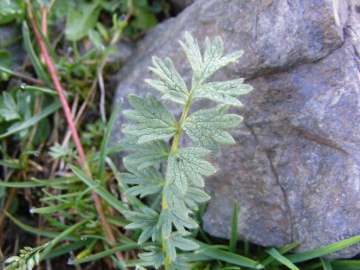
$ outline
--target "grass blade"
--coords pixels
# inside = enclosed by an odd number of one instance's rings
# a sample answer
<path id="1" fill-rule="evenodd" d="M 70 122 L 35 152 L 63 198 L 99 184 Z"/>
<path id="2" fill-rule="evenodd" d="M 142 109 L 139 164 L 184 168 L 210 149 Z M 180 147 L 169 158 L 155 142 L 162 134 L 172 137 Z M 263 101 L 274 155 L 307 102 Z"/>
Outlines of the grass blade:
<path id="1" fill-rule="evenodd" d="M 360 242 L 360 235 L 358 235 L 347 239 L 327 246 L 312 250 L 286 256 L 287 259 L 294 263 L 301 262 L 315 258 L 327 255 L 331 253 L 335 252 L 357 243 Z"/>
<path id="2" fill-rule="evenodd" d="M 77 241 L 67 245 L 51 250 L 49 253 L 42 257 L 43 260 L 48 259 L 54 258 L 68 253 L 72 251 L 76 250 L 82 247 L 91 243 L 92 239 L 86 239 L 88 240 L 83 240 Z"/>
<path id="3" fill-rule="evenodd" d="M 231 231 L 230 238 L 229 248 L 229 252 L 235 253 L 236 249 L 237 240 L 238 234 L 238 200 L 235 200 L 234 203 L 232 219 Z"/>
<path id="4" fill-rule="evenodd" d="M 19 132 L 34 125 L 44 118 L 58 110 L 62 107 L 61 102 L 57 101 L 47 107 L 38 114 L 30 118 L 25 122 L 24 122 L 20 125 L 13 128 L 10 128 L 7 132 L 0 135 L 0 139 L 2 139 L 8 136 Z"/>
<path id="5" fill-rule="evenodd" d="M 330 261 L 326 259 L 322 258 L 320 258 L 322 265 L 324 270 L 332 270 L 332 267 Z"/>
<path id="6" fill-rule="evenodd" d="M 299 268 L 297 267 L 291 262 L 286 258 L 279 253 L 275 248 L 270 248 L 272 249 L 265 251 L 267 252 L 277 260 L 287 267 L 292 270 L 299 270 Z"/>
<path id="7" fill-rule="evenodd" d="M 79 169 L 74 166 L 70 165 L 69 165 L 71 169 L 79 178 L 81 180 L 87 185 L 98 193 L 103 199 L 107 201 L 110 205 L 121 213 L 123 213 L 128 210 L 122 203 L 103 187 L 99 184 L 93 180 L 91 179 Z"/>
<path id="8" fill-rule="evenodd" d="M 201 250 L 196 251 L 196 253 L 199 253 L 210 257 L 214 259 L 219 260 L 230 263 L 234 265 L 242 266 L 247 267 L 258 269 L 263 269 L 264 267 L 258 262 L 245 257 L 222 250 L 216 248 L 212 248 L 212 246 L 207 245 L 199 241 L 194 241 L 199 245 L 200 245 Z"/>
<path id="9" fill-rule="evenodd" d="M 41 257 L 45 256 L 51 251 L 53 247 L 61 241 L 66 239 L 68 236 L 76 231 L 90 221 L 88 220 L 90 219 L 85 219 L 81 221 L 60 233 L 58 236 L 56 236 L 44 250 L 42 253 Z"/>
<path id="10" fill-rule="evenodd" d="M 105 167 L 107 151 L 108 146 L 111 133 L 111 131 L 114 125 L 122 104 L 120 103 L 115 109 L 112 114 L 110 119 L 109 120 L 103 139 L 101 143 L 99 156 L 98 167 L 99 165 L 98 170 L 97 179 L 100 179 L 101 183 L 102 182 L 105 175 Z"/>
<path id="11" fill-rule="evenodd" d="M 23 23 L 22 31 L 23 33 L 25 50 L 27 51 L 36 73 L 41 80 L 45 83 L 49 85 L 53 85 L 52 84 L 49 78 L 45 72 L 43 68 L 41 63 L 36 55 L 31 42 L 29 31 L 29 29 L 25 21 Z"/>
<path id="12" fill-rule="evenodd" d="M 61 234 L 57 232 L 46 231 L 35 228 L 34 228 L 21 222 L 14 217 L 12 215 L 5 211 L 6 216 L 10 219 L 18 226 L 24 230 L 34 234 L 37 235 L 38 235 L 51 238 L 55 238 L 59 236 Z M 75 241 L 79 240 L 80 237 L 79 237 L 75 235 L 68 235 L 63 239 L 66 240 Z"/>
<path id="13" fill-rule="evenodd" d="M 51 206 L 39 208 L 33 209 L 30 210 L 31 213 L 44 214 L 52 213 L 64 210 L 69 208 L 73 206 L 74 204 L 74 202 L 68 202 L 70 203 L 66 203 L 58 205 Z"/>
<path id="14" fill-rule="evenodd" d="M 278 250 L 279 253 L 282 254 L 283 254 L 293 249 L 301 243 L 297 242 L 289 245 L 286 245 Z M 275 258 L 271 256 L 270 256 L 261 262 L 261 264 L 264 266 L 266 266 L 275 260 Z"/>
<path id="15" fill-rule="evenodd" d="M 333 261 L 331 262 L 332 268 L 334 270 L 356 270 L 360 269 L 360 260 L 336 260 L 338 261 Z"/>
<path id="16" fill-rule="evenodd" d="M 74 264 L 78 264 L 92 261 L 96 260 L 109 256 L 118 252 L 130 250 L 135 250 L 140 248 L 141 247 L 137 244 L 125 244 L 127 245 L 122 245 L 118 247 L 114 248 L 101 252 L 97 253 L 93 255 L 90 255 L 86 257 L 81 259 L 68 261 L 68 264 L 72 265 Z"/>

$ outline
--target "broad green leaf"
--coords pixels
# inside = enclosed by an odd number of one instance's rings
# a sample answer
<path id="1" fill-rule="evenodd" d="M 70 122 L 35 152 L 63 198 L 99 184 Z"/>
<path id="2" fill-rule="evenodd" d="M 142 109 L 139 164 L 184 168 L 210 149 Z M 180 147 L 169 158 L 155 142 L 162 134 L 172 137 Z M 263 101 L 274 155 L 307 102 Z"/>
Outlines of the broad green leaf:
<path id="1" fill-rule="evenodd" d="M 192 89 L 196 90 L 199 87 L 213 74 L 218 70 L 223 67 L 231 63 L 236 63 L 241 56 L 243 52 L 241 51 L 237 51 L 228 55 L 224 57 L 221 57 L 223 52 L 223 44 L 220 38 L 215 38 L 212 43 L 206 37 L 205 44 L 205 49 L 204 58 L 202 58 L 198 44 L 196 40 L 187 32 L 185 34 L 186 44 L 180 42 L 186 54 L 192 68 L 193 72 L 192 85 Z"/>
<path id="2" fill-rule="evenodd" d="M 103 43 L 102 38 L 98 31 L 97 31 L 93 29 L 89 29 L 88 32 L 88 36 L 91 41 L 95 47 L 99 47 L 103 46 Z"/>
<path id="3" fill-rule="evenodd" d="M 139 6 L 137 3 L 140 0 L 134 1 L 132 14 L 135 18 L 130 22 L 131 26 L 137 29 L 141 30 L 145 30 L 149 29 L 153 27 L 157 24 L 157 19 L 154 13 L 147 9 L 149 8 Z"/>
<path id="4" fill-rule="evenodd" d="M 212 109 L 204 110 L 200 110 L 190 115 L 183 124 L 183 128 L 186 133 L 194 142 L 197 146 L 201 146 L 206 148 L 210 150 L 215 153 L 218 153 L 218 149 L 217 142 L 220 143 L 230 145 L 235 143 L 235 142 L 231 135 L 222 130 L 225 129 L 230 129 L 235 127 L 241 122 L 243 118 L 241 116 L 233 114 L 226 114 L 229 106 L 223 105 Z"/>
<path id="5" fill-rule="evenodd" d="M 139 144 L 156 140 L 161 140 L 170 138 L 176 134 L 177 130 L 177 125 L 176 120 L 172 114 L 158 101 L 154 95 L 148 93 L 147 100 L 140 97 L 134 95 L 130 95 L 129 99 L 131 104 L 136 110 L 124 111 L 124 115 L 130 120 L 139 124 L 133 125 L 125 125 L 122 132 L 128 135 L 138 136 L 139 138 L 138 142 Z"/>
<path id="6" fill-rule="evenodd" d="M 171 101 L 180 104 L 185 105 L 188 99 L 188 91 L 186 85 L 184 81 L 180 75 L 176 70 L 173 65 L 170 59 L 166 59 L 164 63 L 158 57 L 153 57 L 152 61 L 153 61 L 154 66 L 149 69 L 154 72 L 161 80 L 155 80 L 149 79 L 145 81 L 156 90 L 163 94 L 162 99 Z"/>
<path id="7" fill-rule="evenodd" d="M 14 99 L 11 95 L 11 94 L 7 92 L 3 92 L 2 101 L 2 106 L 0 109 L 0 115 L 7 121 L 18 120 L 22 119 L 21 118 L 20 112 L 17 109 L 17 105 Z"/>
<path id="8" fill-rule="evenodd" d="M 168 161 L 167 184 L 173 184 L 179 189 L 182 194 L 185 194 L 189 185 L 194 185 L 200 187 L 204 187 L 204 181 L 202 176 L 210 176 L 216 172 L 215 168 L 208 162 L 202 159 L 203 157 L 207 156 L 210 152 L 206 149 L 199 147 L 190 147 L 186 148 L 181 148 L 174 152 L 170 154 Z"/>
<path id="9" fill-rule="evenodd" d="M 6 24 L 12 21 L 17 19 L 22 18 L 25 9 L 24 5 L 22 1 L 14 0 L 0 0 L 0 25 Z"/>
<path id="10" fill-rule="evenodd" d="M 243 84 L 243 79 L 237 79 L 233 80 L 224 82 L 215 82 L 206 84 L 194 92 L 193 98 L 204 98 L 212 100 L 217 102 L 221 104 L 235 106 L 242 106 L 242 103 L 235 97 L 241 95 L 249 93 L 252 89 L 252 87 L 246 84 Z"/>
<path id="11" fill-rule="evenodd" d="M 126 152 L 127 151 L 136 152 L 123 159 L 127 164 L 136 165 L 138 169 L 142 169 L 148 166 L 156 165 L 164 162 L 167 160 L 169 153 L 168 147 L 165 142 L 161 140 L 157 140 L 151 141 L 146 143 L 138 144 L 138 137 L 128 136 L 128 138 L 119 142 Z"/>
<path id="12" fill-rule="evenodd" d="M 7 70 L 11 70 L 12 68 L 12 57 L 11 53 L 6 50 L 0 50 L 0 67 L 1 67 Z M 9 78 L 10 77 L 8 72 L 0 71 L 0 81 L 7 81 Z"/>
<path id="13" fill-rule="evenodd" d="M 100 11 L 100 7 L 101 1 L 97 0 L 90 4 L 83 2 L 81 4 L 81 8 L 77 9 L 77 10 L 73 7 L 71 7 L 70 11 L 67 18 L 65 29 L 65 34 L 67 39 L 71 41 L 77 41 L 81 39 L 87 35 L 89 30 L 94 28 L 97 22 Z"/>

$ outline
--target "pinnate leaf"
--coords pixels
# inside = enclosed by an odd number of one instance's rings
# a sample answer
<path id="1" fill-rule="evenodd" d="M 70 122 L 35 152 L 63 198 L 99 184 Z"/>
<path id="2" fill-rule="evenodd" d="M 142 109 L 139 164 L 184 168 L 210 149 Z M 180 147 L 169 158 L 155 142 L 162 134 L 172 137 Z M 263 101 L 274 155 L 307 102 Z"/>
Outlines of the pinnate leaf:
<path id="1" fill-rule="evenodd" d="M 160 172 L 153 166 L 149 166 L 143 169 L 139 170 L 134 166 L 125 162 L 125 166 L 130 173 L 122 173 L 121 176 L 122 181 L 128 184 L 136 185 L 126 190 L 125 195 L 130 196 L 135 196 L 139 195 L 142 197 L 161 192 L 164 184 L 164 180 Z"/>
<path id="2" fill-rule="evenodd" d="M 176 247 L 182 250 L 187 251 L 196 250 L 200 246 L 197 244 L 193 241 L 189 239 L 184 238 L 185 235 L 189 234 L 190 233 L 184 234 L 181 234 L 177 232 L 174 232 L 166 241 L 166 248 L 170 258 L 173 261 L 175 261 L 177 256 L 176 251 Z"/>
<path id="3" fill-rule="evenodd" d="M 205 43 L 205 49 L 204 58 L 202 59 L 201 53 L 197 42 L 187 31 L 185 34 L 186 44 L 180 42 L 186 54 L 191 66 L 193 71 L 192 86 L 193 89 L 196 89 L 202 85 L 205 81 L 207 79 L 218 70 L 223 67 L 231 63 L 235 63 L 241 56 L 243 52 L 239 51 L 234 52 L 224 57 L 221 57 L 223 53 L 223 43 L 219 37 L 214 39 L 212 43 L 207 37 Z"/>
<path id="4" fill-rule="evenodd" d="M 141 209 L 141 212 L 129 211 L 125 212 L 125 216 L 128 220 L 132 222 L 125 227 L 127 229 L 143 229 L 143 230 L 139 237 L 138 242 L 140 244 L 145 243 L 143 242 L 147 241 L 151 236 L 153 241 L 154 241 L 158 232 L 157 228 L 156 224 L 157 225 L 159 217 L 158 213 L 150 208 L 145 207 Z"/>
<path id="5" fill-rule="evenodd" d="M 204 157 L 208 155 L 210 151 L 204 148 L 200 147 L 188 147 L 179 149 L 175 152 L 171 153 L 168 159 L 168 173 L 167 178 L 168 184 L 173 184 L 180 190 L 182 194 L 186 193 L 188 185 L 194 185 L 200 187 L 204 186 L 203 176 L 210 176 L 216 172 L 215 168 L 208 162 L 202 159 Z"/>
<path id="6" fill-rule="evenodd" d="M 217 154 L 218 150 L 217 142 L 224 144 L 230 145 L 235 143 L 235 142 L 231 135 L 222 130 L 225 129 L 230 129 L 235 127 L 241 122 L 243 118 L 241 116 L 233 114 L 226 114 L 229 106 L 223 105 L 212 109 L 204 110 L 200 110 L 194 113 L 187 118 L 182 127 L 186 133 L 194 142 L 197 146 L 201 146 L 212 151 Z"/>
<path id="7" fill-rule="evenodd" d="M 217 82 L 209 83 L 204 85 L 194 93 L 193 98 L 204 98 L 212 100 L 222 104 L 234 106 L 242 106 L 242 103 L 235 97 L 237 96 L 246 94 L 251 91 L 252 87 L 246 84 L 243 84 L 244 79 L 238 79 L 225 82 Z"/>
<path id="8" fill-rule="evenodd" d="M 128 136 L 128 139 L 122 140 L 120 144 L 125 151 L 130 151 L 135 152 L 124 159 L 124 161 L 128 164 L 136 165 L 137 169 L 142 169 L 148 166 L 156 165 L 166 161 L 169 154 L 169 149 L 165 142 L 161 140 L 156 140 L 138 145 L 138 137 Z"/>
<path id="9" fill-rule="evenodd" d="M 129 99 L 131 104 L 135 110 L 124 111 L 124 115 L 130 120 L 139 124 L 133 125 L 127 125 L 123 127 L 123 132 L 127 135 L 131 135 L 139 137 L 138 143 L 143 143 L 152 141 L 157 140 L 161 140 L 169 138 L 175 135 L 177 129 L 177 125 L 176 120 L 172 114 L 158 101 L 154 95 L 148 93 L 147 100 L 140 97 L 134 95 L 130 95 Z"/>
<path id="10" fill-rule="evenodd" d="M 149 69 L 154 72 L 161 80 L 155 80 L 149 79 L 145 81 L 156 90 L 163 94 L 162 99 L 172 101 L 179 104 L 185 105 L 188 99 L 188 91 L 185 83 L 183 79 L 174 67 L 170 59 L 167 58 L 164 63 L 163 61 L 156 57 L 153 57 L 153 62 L 154 66 Z"/>
<path id="11" fill-rule="evenodd" d="M 144 248 L 146 249 L 144 250 L 148 250 L 149 252 L 140 253 L 138 256 L 142 259 L 153 263 L 156 269 L 157 269 L 164 263 L 165 259 L 165 254 L 162 250 L 161 248 L 154 246 L 149 246 Z"/>
<path id="12" fill-rule="evenodd" d="M 193 229 L 198 227 L 198 224 L 191 218 L 189 216 L 185 217 L 183 214 L 173 210 L 167 209 L 161 212 L 158 224 L 157 223 L 157 228 L 162 231 L 162 235 L 164 238 L 168 238 L 172 232 L 173 228 L 174 225 L 177 230 L 177 231 L 182 233 L 183 234 L 187 233 L 186 232 L 185 228 L 189 229 Z"/>

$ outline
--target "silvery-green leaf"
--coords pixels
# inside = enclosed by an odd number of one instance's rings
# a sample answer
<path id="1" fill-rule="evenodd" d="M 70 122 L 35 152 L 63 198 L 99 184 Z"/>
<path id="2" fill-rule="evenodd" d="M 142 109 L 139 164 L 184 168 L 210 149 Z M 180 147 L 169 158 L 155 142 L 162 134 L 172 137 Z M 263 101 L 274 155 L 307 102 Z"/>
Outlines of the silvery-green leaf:
<path id="1" fill-rule="evenodd" d="M 19 261 L 20 260 L 22 259 L 18 256 L 12 256 L 10 257 L 3 262 L 6 264 L 8 264 Z"/>
<path id="2" fill-rule="evenodd" d="M 139 138 L 134 136 L 128 136 L 128 139 L 122 140 L 119 144 L 127 151 L 131 151 L 136 152 L 124 158 L 124 162 L 137 166 L 138 169 L 142 169 L 148 166 L 154 165 L 162 163 L 166 161 L 169 153 L 168 147 L 164 141 L 160 140 L 156 140 L 145 143 L 139 144 L 138 143 Z"/>
<path id="3" fill-rule="evenodd" d="M 168 209 L 166 209 L 161 212 L 159 220 L 157 226 L 157 228 L 161 228 L 162 233 L 162 237 L 167 238 L 168 238 L 172 231 L 172 222 L 170 213 Z"/>
<path id="4" fill-rule="evenodd" d="M 138 239 L 138 244 L 141 244 L 145 242 L 152 237 L 152 238 L 156 238 L 155 237 L 158 232 L 156 226 L 150 226 L 148 227 L 147 227 L 143 230 Z"/>
<path id="5" fill-rule="evenodd" d="M 225 129 L 229 129 L 233 128 L 239 124 L 243 119 L 241 116 L 233 114 L 226 114 L 228 106 L 223 105 L 217 107 L 213 109 L 204 110 L 200 110 L 194 113 L 188 117 L 182 126 L 187 135 L 192 139 L 197 146 L 201 146 L 214 152 L 214 153 L 218 153 L 218 149 L 217 142 L 224 144 L 230 145 L 235 143 L 235 142 L 231 135 L 222 130 Z"/>
<path id="6" fill-rule="evenodd" d="M 184 196 L 176 186 L 177 185 L 173 184 L 166 183 L 165 187 L 164 188 L 164 194 L 166 198 L 169 208 L 183 214 L 184 217 L 187 217 L 189 213 L 189 208 L 188 210 L 185 204 L 184 197 Z"/>
<path id="7" fill-rule="evenodd" d="M 184 235 L 174 231 L 168 239 L 166 239 L 166 249 L 171 260 L 175 262 L 177 255 L 176 251 L 176 247 L 182 250 L 187 251 L 195 250 L 199 248 L 199 245 L 189 239 L 187 239 L 183 237 Z"/>
<path id="8" fill-rule="evenodd" d="M 129 99 L 131 104 L 135 110 L 124 111 L 124 114 L 128 119 L 134 122 L 139 123 L 134 125 L 125 125 L 123 128 L 123 132 L 127 135 L 138 136 L 139 138 L 138 142 L 139 144 L 148 142 L 156 140 L 160 140 L 167 139 L 175 135 L 177 128 L 177 124 L 175 119 L 173 115 L 158 101 L 154 95 L 148 94 L 146 99 L 134 95 L 130 95 Z"/>
<path id="9" fill-rule="evenodd" d="M 169 155 L 168 163 L 168 167 L 167 178 L 169 184 L 174 184 L 180 190 L 182 194 L 185 194 L 187 190 L 189 184 L 201 187 L 205 186 L 202 176 L 210 176 L 216 172 L 215 168 L 208 162 L 202 159 L 203 157 L 207 156 L 210 152 L 206 149 L 199 147 L 189 147 L 187 148 L 181 148 L 174 152 Z"/>
<path id="10" fill-rule="evenodd" d="M 188 91 L 185 83 L 183 79 L 174 67 L 170 59 L 166 58 L 164 63 L 158 57 L 153 57 L 152 59 L 154 66 L 149 69 L 156 74 L 161 80 L 153 80 L 151 79 L 145 80 L 148 84 L 158 91 L 163 94 L 162 99 L 172 101 L 176 103 L 184 105 L 187 101 L 188 97 Z"/>
<path id="11" fill-rule="evenodd" d="M 203 190 L 193 187 L 189 187 L 184 197 L 184 201 L 189 207 L 191 209 L 195 211 L 199 210 L 198 209 L 198 203 L 203 203 L 208 201 L 209 199 L 210 201 L 210 196 L 206 194 Z"/>
<path id="12" fill-rule="evenodd" d="M 203 203 L 209 201 L 211 198 L 207 193 L 202 190 L 198 188 L 193 187 L 189 187 L 185 196 L 185 197 L 193 200 L 199 203 Z"/>
<path id="13" fill-rule="evenodd" d="M 166 255 L 165 257 L 165 255 L 161 248 L 153 246 L 149 246 L 151 247 L 145 247 L 146 250 L 150 250 L 150 252 L 147 252 L 141 253 L 138 255 L 140 259 L 142 259 L 146 261 L 148 261 L 154 264 L 155 268 L 158 269 L 164 263 Z"/>
<path id="14" fill-rule="evenodd" d="M 233 80 L 224 82 L 217 82 L 209 83 L 204 85 L 194 93 L 193 98 L 204 98 L 212 100 L 218 102 L 222 104 L 234 106 L 242 106 L 242 104 L 235 96 L 243 95 L 251 91 L 252 87 L 249 85 L 243 83 L 243 79 L 237 79 Z"/>
<path id="15" fill-rule="evenodd" d="M 156 185 L 142 186 L 138 186 L 130 187 L 127 191 L 126 189 L 125 195 L 134 197 L 140 195 L 140 198 L 153 194 L 159 194 L 162 190 L 163 186 L 162 184 L 160 185 Z"/>
<path id="16" fill-rule="evenodd" d="M 161 212 L 158 224 L 157 223 L 157 228 L 159 229 L 161 228 L 163 238 L 168 238 L 172 232 L 173 230 L 173 226 L 175 227 L 177 231 L 183 234 L 187 233 L 186 232 L 185 228 L 189 229 L 193 229 L 198 227 L 198 224 L 191 218 L 189 216 L 185 217 L 182 213 L 175 210 L 170 209 L 166 209 Z"/>
<path id="17" fill-rule="evenodd" d="M 166 249 L 167 253 L 169 256 L 171 260 L 171 261 L 175 261 L 176 259 L 177 254 L 176 251 L 175 247 L 172 242 L 167 239 L 166 242 Z"/>
<path id="18" fill-rule="evenodd" d="M 207 37 L 205 43 L 205 49 L 204 58 L 202 59 L 199 47 L 196 40 L 187 32 L 185 34 L 186 44 L 180 42 L 180 43 L 184 50 L 191 65 L 193 72 L 192 85 L 192 89 L 196 89 L 200 87 L 212 74 L 221 68 L 231 63 L 237 62 L 237 61 L 241 56 L 243 52 L 241 51 L 237 51 L 231 54 L 221 58 L 223 51 L 223 44 L 220 38 L 215 38 L 212 43 Z"/>
<path id="19" fill-rule="evenodd" d="M 192 37 L 190 33 L 186 32 L 185 33 L 186 44 L 180 42 L 180 44 L 184 50 L 187 56 L 187 58 L 190 64 L 194 74 L 200 74 L 203 67 L 203 62 L 201 53 L 198 44 L 197 40 L 196 40 Z"/>
<path id="20" fill-rule="evenodd" d="M 157 224 L 158 216 L 159 216 L 157 212 L 149 208 L 146 208 L 142 209 L 142 212 L 129 211 L 125 212 L 125 216 L 128 220 L 132 222 L 125 227 L 127 229 L 132 229 L 143 228 L 155 225 Z"/>
<path id="21" fill-rule="evenodd" d="M 130 187 L 127 191 L 126 189 L 125 195 L 130 196 L 135 196 L 140 195 L 140 197 L 149 196 L 147 195 L 159 193 L 163 190 L 162 189 L 164 184 L 164 180 L 161 174 L 155 167 L 151 166 L 147 167 L 143 169 L 138 169 L 131 164 L 124 162 L 126 168 L 128 169 L 129 173 L 121 173 L 120 176 L 122 181 L 128 184 L 134 185 L 136 186 Z"/>
<path id="22" fill-rule="evenodd" d="M 181 234 L 177 232 L 175 232 L 169 237 L 169 241 L 171 241 L 174 246 L 184 251 L 188 251 L 195 250 L 199 248 L 199 245 L 197 244 L 193 241 L 183 237 L 190 234 L 189 233 L 183 234 Z"/>

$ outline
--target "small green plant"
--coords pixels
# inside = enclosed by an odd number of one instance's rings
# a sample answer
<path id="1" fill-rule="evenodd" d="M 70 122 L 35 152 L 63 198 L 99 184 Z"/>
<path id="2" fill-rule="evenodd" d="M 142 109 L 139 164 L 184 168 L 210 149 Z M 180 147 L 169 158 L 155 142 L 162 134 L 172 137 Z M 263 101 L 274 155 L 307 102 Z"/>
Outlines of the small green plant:
<path id="1" fill-rule="evenodd" d="M 175 103 L 184 108 L 181 117 L 178 122 L 171 112 L 152 94 L 148 94 L 146 99 L 131 94 L 129 100 L 134 110 L 125 111 L 124 115 L 136 124 L 123 126 L 123 132 L 128 137 L 120 143 L 124 149 L 133 153 L 124 159 L 124 164 L 129 172 L 121 174 L 121 180 L 131 186 L 124 194 L 143 197 L 159 193 L 161 197 L 161 209 L 147 207 L 135 208 L 125 213 L 125 217 L 132 222 L 124 228 L 131 229 L 143 228 L 137 242 L 142 245 L 151 239 L 153 244 L 145 246 L 146 252 L 139 255 L 141 259 L 152 262 L 155 267 L 165 266 L 165 269 L 186 269 L 183 263 L 188 251 L 196 250 L 200 247 L 190 236 L 190 230 L 198 227 L 198 223 L 193 219 L 193 215 L 198 209 L 198 204 L 207 202 L 210 198 L 203 190 L 204 184 L 203 176 L 209 176 L 215 173 L 215 168 L 204 158 L 210 154 L 218 152 L 218 143 L 230 145 L 235 143 L 234 138 L 224 130 L 235 128 L 242 120 L 241 116 L 227 113 L 229 106 L 241 106 L 242 104 L 236 97 L 248 93 L 252 89 L 249 85 L 243 84 L 243 79 L 238 79 L 222 82 L 206 82 L 218 70 L 231 63 L 235 63 L 242 56 L 242 50 L 223 57 L 223 45 L 220 38 L 215 38 L 212 42 L 206 38 L 204 55 L 202 56 L 197 42 L 190 34 L 186 33 L 186 43 L 180 43 L 190 63 L 193 73 L 190 91 L 169 58 L 163 61 L 153 56 L 153 66 L 150 70 L 158 76 L 159 80 L 149 79 L 145 81 L 161 94 L 164 101 Z M 208 99 L 219 103 L 215 108 L 199 110 L 190 114 L 190 108 L 196 99 Z M 180 147 L 179 142 L 184 133 L 194 142 L 195 147 Z M 166 164 L 166 171 L 164 177 L 156 167 L 160 164 Z M 165 141 L 172 138 L 172 143 L 170 149 Z"/>

